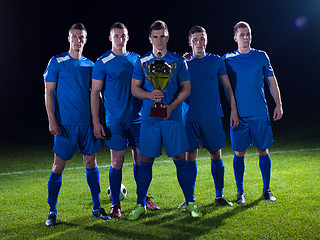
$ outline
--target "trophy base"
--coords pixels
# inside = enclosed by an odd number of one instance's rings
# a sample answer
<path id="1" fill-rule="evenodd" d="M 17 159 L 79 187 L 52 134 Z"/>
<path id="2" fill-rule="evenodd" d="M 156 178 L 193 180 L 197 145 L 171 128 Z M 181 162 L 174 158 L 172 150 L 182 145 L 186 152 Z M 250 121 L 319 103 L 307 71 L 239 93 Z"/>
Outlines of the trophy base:
<path id="1" fill-rule="evenodd" d="M 155 117 L 166 118 L 167 116 L 167 109 L 162 107 L 151 107 L 150 115 L 151 117 Z"/>

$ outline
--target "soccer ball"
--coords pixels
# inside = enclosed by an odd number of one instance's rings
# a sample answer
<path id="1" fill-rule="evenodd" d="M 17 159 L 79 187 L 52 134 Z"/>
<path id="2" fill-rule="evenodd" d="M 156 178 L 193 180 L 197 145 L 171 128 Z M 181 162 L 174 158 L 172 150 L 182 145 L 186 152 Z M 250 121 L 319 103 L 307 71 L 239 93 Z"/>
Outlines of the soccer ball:
<path id="1" fill-rule="evenodd" d="M 122 200 L 126 197 L 127 193 L 127 191 L 126 187 L 122 184 L 121 183 L 120 194 L 119 193 L 120 200 Z M 107 192 L 107 194 L 110 200 L 111 199 L 112 201 L 112 198 L 110 186 L 109 185 Z"/>

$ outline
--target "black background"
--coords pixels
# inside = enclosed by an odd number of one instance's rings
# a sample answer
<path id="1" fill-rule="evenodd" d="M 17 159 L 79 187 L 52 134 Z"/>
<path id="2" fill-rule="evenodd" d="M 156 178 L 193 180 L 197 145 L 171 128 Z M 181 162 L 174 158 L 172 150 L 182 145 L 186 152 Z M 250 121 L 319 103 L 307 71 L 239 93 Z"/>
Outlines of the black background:
<path id="1" fill-rule="evenodd" d="M 320 61 L 318 57 L 320 50 L 319 44 L 320 30 L 320 1 L 314 0 L 295 1 L 289 0 L 269 0 L 235 1 L 231 0 L 219 1 L 150 1 L 78 1 L 63 1 L 37 2 L 23 1 L 1 1 L 0 6 L 0 46 L 1 50 L 0 59 L 1 66 L 0 95 L 1 113 L 0 142 L 6 142 L 29 141 L 49 137 L 48 126 L 44 103 L 44 93 L 43 74 L 50 58 L 54 55 L 68 51 L 69 45 L 67 39 L 69 27 L 76 22 L 82 22 L 88 30 L 88 41 L 85 47 L 83 55 L 94 61 L 111 47 L 108 37 L 110 25 L 117 21 L 121 21 L 128 26 L 130 39 L 126 48 L 141 55 L 152 49 L 148 39 L 148 29 L 153 21 L 159 19 L 163 20 L 168 24 L 170 35 L 168 49 L 181 54 L 191 50 L 187 41 L 187 34 L 190 28 L 196 24 L 206 28 L 209 40 L 207 51 L 221 55 L 236 50 L 237 46 L 233 39 L 233 26 L 240 20 L 246 21 L 251 25 L 253 38 L 252 47 L 266 51 L 270 57 L 280 88 L 283 102 L 284 116 L 281 121 L 281 125 L 309 125 L 319 129 L 319 73 Z M 301 26 L 296 26 L 296 19 L 302 16 L 307 21 Z M 269 93 L 268 98 L 271 113 L 274 105 Z M 228 109 L 224 108 L 225 114 L 228 115 Z"/>

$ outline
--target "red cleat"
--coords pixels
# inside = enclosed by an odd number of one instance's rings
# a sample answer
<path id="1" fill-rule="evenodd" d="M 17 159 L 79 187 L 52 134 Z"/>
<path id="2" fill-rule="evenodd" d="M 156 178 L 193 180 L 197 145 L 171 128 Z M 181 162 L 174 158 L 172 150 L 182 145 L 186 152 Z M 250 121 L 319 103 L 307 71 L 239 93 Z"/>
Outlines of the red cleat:
<path id="1" fill-rule="evenodd" d="M 117 203 L 113 205 L 110 207 L 110 216 L 113 218 L 121 218 L 121 209 L 119 203 Z"/>
<path id="2" fill-rule="evenodd" d="M 156 205 L 156 204 L 152 202 L 151 198 L 153 199 L 153 197 L 149 197 L 147 195 L 145 205 L 148 210 L 159 210 L 160 208 L 160 207 Z"/>

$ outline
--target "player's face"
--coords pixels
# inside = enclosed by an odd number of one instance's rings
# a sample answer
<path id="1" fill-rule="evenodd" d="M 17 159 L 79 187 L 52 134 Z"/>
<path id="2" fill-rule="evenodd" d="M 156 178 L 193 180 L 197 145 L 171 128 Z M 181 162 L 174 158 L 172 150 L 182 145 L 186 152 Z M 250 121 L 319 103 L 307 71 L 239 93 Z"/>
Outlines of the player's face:
<path id="1" fill-rule="evenodd" d="M 193 34 L 189 40 L 189 45 L 190 45 L 192 49 L 194 54 L 197 55 L 204 53 L 206 48 L 207 42 L 208 42 L 206 33 L 202 32 L 197 32 Z"/>
<path id="2" fill-rule="evenodd" d="M 252 37 L 251 32 L 248 28 L 238 28 L 236 35 L 234 36 L 234 40 L 237 42 L 238 46 L 239 49 L 243 49 L 250 48 L 251 42 Z"/>
<path id="3" fill-rule="evenodd" d="M 127 42 L 129 39 L 129 37 L 128 32 L 126 28 L 121 29 L 117 28 L 115 28 L 111 30 L 109 37 L 109 39 L 112 43 L 112 48 L 114 48 L 121 51 L 121 50 L 126 49 Z"/>
<path id="4" fill-rule="evenodd" d="M 86 31 L 82 30 L 75 29 L 71 29 L 69 32 L 68 40 L 70 44 L 70 50 L 74 50 L 74 51 L 78 52 L 82 51 L 85 44 L 87 40 L 86 35 L 87 37 L 87 35 Z"/>
<path id="5" fill-rule="evenodd" d="M 167 44 L 169 40 L 169 35 L 167 31 L 163 29 L 159 30 L 152 30 L 149 38 L 150 42 L 153 46 L 153 48 L 159 51 L 166 50 L 167 48 Z"/>

